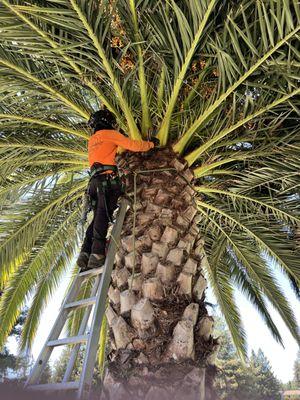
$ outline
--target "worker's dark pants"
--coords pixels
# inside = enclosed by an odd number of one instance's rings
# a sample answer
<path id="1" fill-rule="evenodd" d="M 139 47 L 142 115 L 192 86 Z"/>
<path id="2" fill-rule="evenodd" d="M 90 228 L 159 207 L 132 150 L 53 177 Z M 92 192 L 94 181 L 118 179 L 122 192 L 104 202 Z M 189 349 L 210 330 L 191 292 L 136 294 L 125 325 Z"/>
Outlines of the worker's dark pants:
<path id="1" fill-rule="evenodd" d="M 109 221 L 117 205 L 118 199 L 122 192 L 121 186 L 116 184 L 110 185 L 109 181 L 107 181 L 108 184 L 104 189 L 102 185 L 103 180 L 107 180 L 103 174 L 101 175 L 95 176 L 91 179 L 89 187 L 89 194 L 91 199 L 95 206 L 93 206 L 94 216 L 92 221 L 87 230 L 81 251 L 89 254 L 93 253 L 105 255 L 106 239 Z"/>

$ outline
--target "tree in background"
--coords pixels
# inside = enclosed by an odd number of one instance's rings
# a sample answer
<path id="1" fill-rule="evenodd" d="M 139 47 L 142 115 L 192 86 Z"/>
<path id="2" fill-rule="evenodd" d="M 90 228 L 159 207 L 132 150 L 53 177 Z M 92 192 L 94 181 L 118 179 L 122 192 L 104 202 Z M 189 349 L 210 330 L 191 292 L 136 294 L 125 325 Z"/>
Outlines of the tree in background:
<path id="1" fill-rule="evenodd" d="M 218 327 L 222 326 L 222 330 L 218 329 L 221 336 L 221 345 L 216 365 L 218 370 L 215 382 L 215 388 L 218 399 L 227 400 L 279 400 L 281 387 L 279 382 L 272 371 L 270 364 L 260 348 L 256 354 L 253 350 L 250 359 L 247 364 L 241 361 L 234 347 L 228 330 L 223 322 L 218 320 Z"/>
<path id="2" fill-rule="evenodd" d="M 67 366 L 68 361 L 69 361 L 72 348 L 71 347 L 67 347 L 65 348 L 64 348 L 60 356 L 55 362 L 53 365 L 52 372 L 52 378 L 53 382 L 60 382 L 62 379 Z M 84 349 L 80 348 L 72 374 L 71 379 L 75 379 L 79 377 L 80 369 L 81 363 L 82 365 L 83 354 L 83 350 Z"/>
<path id="3" fill-rule="evenodd" d="M 295 388 L 296 389 L 300 389 L 300 350 L 298 350 L 297 357 L 297 358 L 294 364 L 294 374 L 293 381 Z"/>
<path id="4" fill-rule="evenodd" d="M 109 295 L 108 321 L 111 329 L 109 363 L 110 383 L 130 382 L 128 395 L 142 389 L 142 397 L 160 388 L 169 395 L 198 397 L 197 392 L 206 360 L 218 345 L 212 336 L 213 320 L 205 306 L 205 290 L 208 281 L 213 290 L 239 353 L 246 355 L 246 340 L 239 309 L 234 297 L 234 287 L 240 288 L 253 303 L 276 340 L 283 341 L 269 312 L 266 299 L 276 308 L 295 340 L 300 338 L 293 311 L 274 273 L 270 260 L 278 264 L 284 274 L 299 284 L 299 254 L 295 251 L 294 228 L 300 224 L 298 194 L 299 182 L 299 54 L 300 6 L 295 0 L 229 0 L 178 1 L 92 0 L 0 0 L 1 33 L 0 38 L 0 141 L 1 167 L 0 290 L 4 290 L 0 303 L 0 346 L 4 343 L 28 295 L 33 299 L 21 338 L 22 345 L 32 344 L 44 308 L 64 276 L 78 247 L 79 236 L 80 200 L 88 182 L 86 145 L 89 135 L 86 123 L 91 112 L 105 106 L 115 114 L 120 127 L 134 140 L 148 139 L 155 131 L 161 146 L 146 155 L 122 153 L 118 169 L 127 176 L 128 189 L 136 194 L 134 208 L 127 213 Z M 82 313 L 74 312 L 69 332 L 76 335 Z M 90 296 L 88 283 L 81 293 Z"/>
<path id="5" fill-rule="evenodd" d="M 276 377 L 275 377 L 270 365 L 269 361 L 266 357 L 260 348 L 256 354 L 253 350 L 252 352 L 249 365 L 254 367 L 252 368 L 255 372 L 255 380 L 254 389 L 256 389 L 256 395 L 258 399 L 265 400 L 275 400 L 280 399 L 280 393 L 281 387 L 280 383 Z"/>
<path id="6" fill-rule="evenodd" d="M 11 373 L 11 371 L 15 369 L 16 365 L 16 356 L 10 353 L 7 347 L 5 346 L 1 352 L 0 355 L 0 379 L 2 380 L 9 377 L 9 373 Z"/>
<path id="7" fill-rule="evenodd" d="M 25 379 L 31 365 L 31 360 L 29 354 L 23 351 L 20 355 L 11 354 L 7 346 L 4 346 L 3 350 L 0 353 L 0 379 Z M 14 326 L 9 335 L 9 338 L 19 341 L 22 330 L 22 327 L 24 324 L 27 316 L 28 310 L 24 309 L 19 316 Z"/>
<path id="8" fill-rule="evenodd" d="M 63 349 L 63 350 L 60 356 L 53 364 L 51 371 L 51 381 L 56 382 L 61 382 L 64 376 L 68 362 L 69 361 L 72 348 L 71 347 L 67 347 Z M 80 376 L 80 370 L 82 365 L 85 349 L 84 345 L 80 347 L 72 373 L 70 379 L 74 380 L 78 380 Z M 93 378 L 93 386 L 97 388 L 97 387 L 101 388 L 101 376 L 100 367 L 98 363 L 94 371 Z"/>
<path id="9" fill-rule="evenodd" d="M 290 390 L 296 389 L 300 390 L 300 349 L 297 354 L 297 358 L 294 363 L 294 372 L 293 379 L 287 383 L 283 385 L 283 388 L 286 390 L 292 389 Z"/>

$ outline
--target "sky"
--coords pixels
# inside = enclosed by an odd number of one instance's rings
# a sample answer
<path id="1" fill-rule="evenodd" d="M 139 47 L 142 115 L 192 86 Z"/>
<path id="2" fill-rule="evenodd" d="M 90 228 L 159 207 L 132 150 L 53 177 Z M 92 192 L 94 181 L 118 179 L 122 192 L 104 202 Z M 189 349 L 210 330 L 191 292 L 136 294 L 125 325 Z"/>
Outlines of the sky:
<path id="1" fill-rule="evenodd" d="M 249 351 L 253 350 L 257 351 L 260 347 L 269 360 L 276 375 L 284 384 L 293 378 L 293 371 L 294 361 L 296 360 L 297 354 L 299 348 L 296 341 L 289 332 L 277 311 L 268 303 L 268 308 L 275 323 L 283 339 L 284 348 L 273 339 L 262 319 L 248 300 L 242 295 L 237 296 L 239 306 L 243 317 L 243 322 L 247 335 Z M 287 279 L 277 270 L 275 274 L 280 284 L 290 303 L 296 317 L 299 327 L 300 325 L 300 304 L 291 288 Z"/>
<path id="2" fill-rule="evenodd" d="M 275 374 L 284 384 L 293 378 L 293 366 L 297 355 L 298 347 L 296 342 L 285 326 L 278 313 L 269 304 L 269 309 L 274 320 L 283 338 L 284 344 L 284 348 L 274 340 L 265 325 L 262 319 L 251 304 L 241 293 L 236 292 L 236 301 L 239 306 L 244 326 L 247 335 L 249 355 L 252 350 L 257 351 L 260 347 L 269 360 Z M 41 321 L 33 347 L 32 352 L 34 359 L 37 357 L 48 335 L 57 315 L 66 291 L 70 276 L 66 275 L 52 299 L 49 303 L 42 316 Z M 300 326 L 300 304 L 296 297 L 290 288 L 289 283 L 285 277 L 278 271 L 276 271 L 276 276 L 287 296 L 291 304 Z M 214 297 L 208 288 L 207 295 L 207 301 L 217 304 Z M 60 355 L 60 349 L 56 349 L 51 360 L 55 360 Z M 11 342 L 9 347 L 12 351 L 16 351 L 16 344 Z M 217 312 L 213 310 L 212 315 Z"/>

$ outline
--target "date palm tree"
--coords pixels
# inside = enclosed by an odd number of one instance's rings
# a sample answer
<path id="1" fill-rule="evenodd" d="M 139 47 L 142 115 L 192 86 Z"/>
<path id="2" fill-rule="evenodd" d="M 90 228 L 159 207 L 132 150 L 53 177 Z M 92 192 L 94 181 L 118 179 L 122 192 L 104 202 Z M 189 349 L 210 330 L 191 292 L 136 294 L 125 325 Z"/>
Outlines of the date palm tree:
<path id="1" fill-rule="evenodd" d="M 22 335 L 22 346 L 31 345 L 43 310 L 51 298 L 78 250 L 81 198 L 88 182 L 86 145 L 89 135 L 86 123 L 91 112 L 104 106 L 116 115 L 120 128 L 134 140 L 148 139 L 154 133 L 160 141 L 160 147 L 146 154 L 120 153 L 119 168 L 126 176 L 128 191 L 133 193 L 134 206 L 127 214 L 109 294 L 108 320 L 111 330 L 111 349 L 107 382 L 124 382 L 124 376 L 129 385 L 119 384 L 114 398 L 134 393 L 149 399 L 158 392 L 159 398 L 170 394 L 176 398 L 196 398 L 206 365 L 211 362 L 219 342 L 212 337 L 213 319 L 208 313 L 205 295 L 207 284 L 211 286 L 241 357 L 246 355 L 246 341 L 234 290 L 239 289 L 250 299 L 276 340 L 282 343 L 281 335 L 270 314 L 269 304 L 276 309 L 295 339 L 299 339 L 294 313 L 274 273 L 277 266 L 297 287 L 299 283 L 299 248 L 295 244 L 295 230 L 299 222 L 299 53 L 300 5 L 295 0 L 190 1 L 80 0 L 0 0 L 0 75 L 1 101 L 0 105 L 1 201 L 0 261 L 1 319 L 0 344 L 4 343 L 24 304 L 30 298 L 31 304 Z M 74 330 L 81 316 L 75 313 L 69 327 Z"/>

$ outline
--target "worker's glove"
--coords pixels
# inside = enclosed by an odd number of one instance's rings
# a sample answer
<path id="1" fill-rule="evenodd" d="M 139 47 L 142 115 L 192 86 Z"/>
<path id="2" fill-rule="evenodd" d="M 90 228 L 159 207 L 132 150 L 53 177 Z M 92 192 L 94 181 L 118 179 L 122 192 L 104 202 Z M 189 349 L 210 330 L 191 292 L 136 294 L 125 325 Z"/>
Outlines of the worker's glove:
<path id="1" fill-rule="evenodd" d="M 160 146 L 160 142 L 158 138 L 156 137 L 151 137 L 150 141 L 151 139 L 151 142 L 155 143 L 154 144 L 154 148 L 156 148 Z"/>

